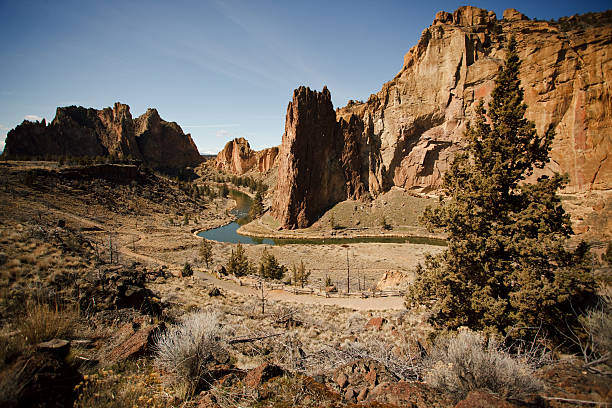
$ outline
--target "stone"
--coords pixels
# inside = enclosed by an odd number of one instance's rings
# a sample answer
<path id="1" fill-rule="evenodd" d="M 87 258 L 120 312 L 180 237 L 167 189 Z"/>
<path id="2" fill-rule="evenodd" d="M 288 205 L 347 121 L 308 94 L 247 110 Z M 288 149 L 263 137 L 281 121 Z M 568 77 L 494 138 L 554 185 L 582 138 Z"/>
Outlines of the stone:
<path id="1" fill-rule="evenodd" d="M 475 390 L 469 392 L 465 399 L 456 404 L 455 408 L 515 408 L 519 406 L 514 404 L 513 404 L 496 396 L 485 390 Z"/>
<path id="2" fill-rule="evenodd" d="M 348 384 L 348 379 L 347 375 L 341 372 L 335 379 L 334 382 L 341 388 L 345 388 Z"/>
<path id="3" fill-rule="evenodd" d="M 36 349 L 43 352 L 49 352 L 54 354 L 61 358 L 67 356 L 70 350 L 70 342 L 66 340 L 58 339 L 53 339 L 48 341 L 37 344 Z"/>
<path id="4" fill-rule="evenodd" d="M 283 375 L 284 371 L 278 366 L 266 363 L 264 363 L 256 368 L 249 371 L 246 376 L 244 380 L 244 384 L 249 387 L 254 388 L 262 384 L 275 377 Z"/>
<path id="5" fill-rule="evenodd" d="M 352 387 L 348 388 L 347 388 L 343 395 L 344 400 L 354 402 L 356 399 L 356 395 L 357 395 L 355 391 Z"/>
<path id="6" fill-rule="evenodd" d="M 208 295 L 211 297 L 215 297 L 223 295 L 222 294 L 219 288 L 215 287 L 213 287 L 208 291 Z"/>
<path id="7" fill-rule="evenodd" d="M 81 382 L 83 378 L 76 368 L 71 366 L 61 357 L 53 353 L 38 351 L 31 355 L 19 357 L 14 363 L 4 369 L 0 374 L 0 406 L 8 408 L 48 406 L 73 406 L 76 395 L 75 386 Z"/>
<path id="8" fill-rule="evenodd" d="M 73 106 L 57 108 L 54 120 L 50 123 L 25 121 L 7 134 L 5 149 L 2 154 L 2 158 L 35 157 L 116 157 L 120 159 L 143 161 L 151 167 L 162 170 L 171 169 L 182 169 L 188 166 L 195 166 L 203 161 L 190 135 L 184 133 L 176 123 L 163 121 L 155 109 L 150 109 L 140 117 L 133 119 L 128 106 L 117 102 L 113 108 L 96 109 Z"/>
<path id="9" fill-rule="evenodd" d="M 493 12 L 467 5 L 451 13 L 439 12 L 432 25 L 424 30 L 418 43 L 405 55 L 403 67 L 398 74 L 365 102 L 353 102 L 331 114 L 333 108 L 327 88 L 320 92 L 301 87 L 295 90 L 287 111 L 284 134 L 279 153 L 277 185 L 271 212 L 283 228 L 291 229 L 309 226 L 326 210 L 338 202 L 351 198 L 375 197 L 395 186 L 421 193 L 437 191 L 454 156 L 466 147 L 464 135 L 467 123 L 474 118 L 474 110 L 481 99 L 487 102 L 494 87 L 494 79 L 505 57 L 507 38 L 514 34 L 521 63 L 520 77 L 527 106 L 526 117 L 534 122 L 540 135 L 551 125 L 555 132 L 550 161 L 543 170 L 537 169 L 527 181 L 556 172 L 569 174 L 569 183 L 563 190 L 564 195 L 612 190 L 612 112 L 609 108 L 610 90 L 605 84 L 612 83 L 612 64 L 608 56 L 612 53 L 612 11 L 562 18 L 555 22 L 530 20 L 516 10 L 507 10 L 499 21 Z"/>
<path id="10" fill-rule="evenodd" d="M 359 392 L 356 398 L 356 401 L 359 402 L 365 401 L 369 391 L 370 390 L 366 387 L 367 388 L 362 388 Z"/>
<path id="11" fill-rule="evenodd" d="M 163 323 L 159 325 L 149 325 L 145 327 L 139 327 L 136 331 L 134 328 L 133 323 L 129 323 L 119 330 L 121 331 L 131 333 L 128 338 L 124 340 L 111 351 L 108 356 L 108 360 L 114 363 L 136 358 L 148 354 L 151 350 L 153 343 L 154 336 L 165 329 L 165 325 Z"/>
<path id="12" fill-rule="evenodd" d="M 222 151 L 218 153 L 215 159 L 215 166 L 219 169 L 232 174 L 241 175 L 253 169 L 261 173 L 265 173 L 273 167 L 279 151 L 278 147 L 267 148 L 260 151 L 255 151 L 251 149 L 248 141 L 244 138 L 236 138 L 226 144 Z"/>
<path id="13" fill-rule="evenodd" d="M 214 272 L 218 277 L 227 276 L 227 272 L 226 268 L 222 265 L 218 265 L 214 268 Z"/>
<path id="14" fill-rule="evenodd" d="M 371 328 L 377 330 L 381 330 L 382 327 L 385 322 L 386 324 L 386 319 L 385 319 L 381 317 L 373 317 L 366 323 L 365 328 Z"/>
<path id="15" fill-rule="evenodd" d="M 403 381 L 397 382 L 386 382 L 382 383 L 369 392 L 367 399 L 369 401 L 376 401 L 382 404 L 389 404 L 400 407 L 423 408 L 446 406 L 453 406 L 448 397 L 424 383 Z"/>

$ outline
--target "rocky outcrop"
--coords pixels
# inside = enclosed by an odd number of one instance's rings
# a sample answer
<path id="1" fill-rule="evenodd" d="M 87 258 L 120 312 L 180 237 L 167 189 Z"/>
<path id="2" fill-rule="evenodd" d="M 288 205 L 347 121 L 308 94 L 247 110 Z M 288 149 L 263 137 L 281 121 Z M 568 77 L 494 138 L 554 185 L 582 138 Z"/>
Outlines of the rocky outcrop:
<path id="1" fill-rule="evenodd" d="M 219 152 L 215 160 L 215 166 L 219 169 L 234 174 L 241 175 L 253 169 L 263 173 L 269 171 L 274 165 L 279 151 L 278 147 L 267 148 L 260 151 L 255 151 L 251 149 L 248 141 L 243 138 L 236 138 L 226 144 L 221 152 Z"/>
<path id="2" fill-rule="evenodd" d="M 353 103 L 337 112 L 341 119 L 356 115 L 364 121 L 364 139 L 370 139 L 381 147 L 371 155 L 369 189 L 374 195 L 394 185 L 424 191 L 438 188 L 454 154 L 466 145 L 462 135 L 479 99 L 487 100 L 494 86 L 494 79 L 505 55 L 505 43 L 512 34 L 516 37 L 522 65 L 520 76 L 528 107 L 527 117 L 534 121 L 540 133 L 552 125 L 556 132 L 547 172 L 556 171 L 569 174 L 570 182 L 565 191 L 574 192 L 612 188 L 612 97 L 606 84 L 612 81 L 612 11 L 562 19 L 556 22 L 532 21 L 514 9 L 505 10 L 502 21 L 492 12 L 474 7 L 461 7 L 453 13 L 439 12 L 431 26 L 424 30 L 419 43 L 406 54 L 402 70 L 376 94 L 371 95 L 367 103 Z"/>
<path id="3" fill-rule="evenodd" d="M 527 117 L 535 122 L 538 131 L 543 132 L 551 125 L 556 131 L 549 166 L 532 177 L 554 172 L 569 173 L 570 181 L 564 192 L 571 193 L 612 189 L 612 96 L 607 85 L 612 79 L 612 11 L 565 18 L 555 22 L 533 21 L 514 9 L 505 10 L 502 21 L 491 11 L 468 6 L 457 9 L 454 13 L 438 12 L 431 26 L 423 31 L 420 41 L 405 55 L 403 67 L 397 76 L 364 103 L 350 101 L 347 106 L 336 111 L 337 123 L 330 115 L 329 90 L 317 93 L 303 87 L 295 91 L 287 112 L 285 131 L 281 147 L 276 197 L 271 212 L 286 229 L 309 226 L 320 212 L 342 200 L 375 196 L 395 186 L 425 192 L 438 189 L 455 154 L 466 146 L 464 132 L 480 99 L 487 101 L 493 88 L 496 75 L 505 58 L 507 38 L 515 35 L 522 64 L 520 76 L 527 106 Z"/>
<path id="4" fill-rule="evenodd" d="M 114 107 L 99 110 L 74 106 L 58 107 L 55 118 L 48 126 L 45 122 L 24 122 L 8 133 L 5 147 L 2 157 L 10 159 L 43 157 L 87 157 L 110 156 L 122 159 L 142 160 L 155 169 L 178 169 L 199 164 L 202 160 L 190 135 L 184 133 L 176 123 L 163 121 L 155 109 L 150 109 L 140 117 L 133 119 L 127 104 L 115 103 Z"/>
<path id="5" fill-rule="evenodd" d="M 308 226 L 324 211 L 334 204 L 346 198 L 346 191 L 344 171 L 342 165 L 342 154 L 344 141 L 338 127 L 330 93 L 325 86 L 320 93 L 305 87 L 300 87 L 294 91 L 292 101 L 288 104 L 285 127 L 279 155 L 278 179 L 271 213 L 287 228 L 302 228 Z"/>
<path id="6" fill-rule="evenodd" d="M 168 122 L 161 119 L 156 109 L 148 109 L 146 113 L 136 119 L 134 123 L 135 138 L 140 152 L 144 161 L 153 167 L 158 169 L 171 168 L 179 168 L 198 165 L 202 160 L 195 144 L 189 134 L 184 134 L 180 126 L 174 122 Z"/>

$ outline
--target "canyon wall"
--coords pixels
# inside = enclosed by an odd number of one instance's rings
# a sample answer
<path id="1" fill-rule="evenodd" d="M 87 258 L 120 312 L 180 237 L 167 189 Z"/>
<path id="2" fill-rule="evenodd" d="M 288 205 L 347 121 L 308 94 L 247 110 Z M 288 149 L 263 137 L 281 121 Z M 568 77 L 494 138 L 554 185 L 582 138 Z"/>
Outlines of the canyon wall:
<path id="1" fill-rule="evenodd" d="M 274 165 L 279 151 L 278 147 L 267 148 L 259 151 L 252 150 L 247 140 L 243 138 L 236 138 L 226 144 L 222 151 L 219 152 L 215 160 L 215 166 L 219 169 L 234 174 L 241 175 L 251 170 L 256 170 L 262 173 L 269 171 Z"/>
<path id="2" fill-rule="evenodd" d="M 313 106 L 329 108 L 327 88 L 313 101 L 303 88 L 296 90 L 289 105 L 280 156 L 277 197 L 271 212 L 285 228 L 304 227 L 314 222 L 317 213 L 341 200 L 379 194 L 394 186 L 425 192 L 439 189 L 444 174 L 457 151 L 465 147 L 464 132 L 479 99 L 488 100 L 498 71 L 505 57 L 507 38 L 515 36 L 522 62 L 520 76 L 527 106 L 527 117 L 534 121 L 540 133 L 552 125 L 556 133 L 551 152 L 551 163 L 542 171 L 568 173 L 570 181 L 564 193 L 576 193 L 612 189 L 612 99 L 609 85 L 612 81 L 612 11 L 564 18 L 554 22 L 534 21 L 513 9 L 506 10 L 500 21 L 493 12 L 469 6 L 459 8 L 453 13 L 439 12 L 431 26 L 424 30 L 418 44 L 405 55 L 402 70 L 366 102 L 354 102 L 336 111 L 336 120 L 311 114 Z M 324 197 L 318 201 L 311 195 L 314 189 Z"/>
<path id="3" fill-rule="evenodd" d="M 487 101 L 494 86 L 494 80 L 506 54 L 505 43 L 512 34 L 517 39 L 519 56 L 522 61 L 520 77 L 528 106 L 527 117 L 534 121 L 539 132 L 543 132 L 552 124 L 556 133 L 547 170 L 568 173 L 571 181 L 564 192 L 582 192 L 594 189 L 603 190 L 612 188 L 612 99 L 609 85 L 612 81 L 612 11 L 562 19 L 557 22 L 532 21 L 514 9 L 506 10 L 500 21 L 493 12 L 473 7 L 461 7 L 453 13 L 439 12 L 431 26 L 423 31 L 420 41 L 405 55 L 403 67 L 394 79 L 386 84 L 365 103 L 351 105 L 338 110 L 338 116 L 346 118 L 355 113 L 363 122 L 367 137 L 380 144 L 380 151 L 372 167 L 370 190 L 375 194 L 394 185 L 424 191 L 437 189 L 455 152 L 465 146 L 463 134 L 480 98 Z"/>
<path id="4" fill-rule="evenodd" d="M 143 161 L 152 167 L 158 169 L 177 169 L 200 164 L 202 159 L 190 135 L 184 133 L 176 123 L 163 121 L 155 109 L 150 109 L 140 117 L 133 119 L 127 104 L 115 103 L 114 107 L 99 110 L 74 106 L 57 108 L 54 120 L 47 125 L 45 121 L 39 122 L 25 121 L 7 134 L 6 144 L 2 157 L 9 159 L 40 157 L 81 157 L 112 156 L 122 159 L 130 158 Z"/>

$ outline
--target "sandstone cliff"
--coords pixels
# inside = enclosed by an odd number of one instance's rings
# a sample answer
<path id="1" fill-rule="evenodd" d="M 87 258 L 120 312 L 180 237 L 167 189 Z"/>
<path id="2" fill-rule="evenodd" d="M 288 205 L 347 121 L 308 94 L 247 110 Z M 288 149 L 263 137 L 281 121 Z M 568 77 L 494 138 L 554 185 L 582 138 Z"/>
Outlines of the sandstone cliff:
<path id="1" fill-rule="evenodd" d="M 463 133 L 479 98 L 487 100 L 493 88 L 495 76 L 504 58 L 506 41 L 512 34 L 516 37 L 522 62 L 521 79 L 528 108 L 527 117 L 535 122 L 538 131 L 542 132 L 552 123 L 556 133 L 548 169 L 569 174 L 571 180 L 565 192 L 582 192 L 593 189 L 611 189 L 612 184 L 612 99 L 609 85 L 612 80 L 612 11 L 562 19 L 557 22 L 532 21 L 514 9 L 505 10 L 503 19 L 498 20 L 493 12 L 473 7 L 461 7 L 453 13 L 439 12 L 431 26 L 424 30 L 419 43 L 406 54 L 402 71 L 364 104 L 353 104 L 337 111 L 338 116 L 346 118 L 355 113 L 364 123 L 365 137 L 381 146 L 371 163 L 369 190 L 377 194 L 393 185 L 426 191 L 437 188 L 455 152 L 464 146 Z"/>
<path id="2" fill-rule="evenodd" d="M 344 140 L 337 128 L 336 116 L 332 105 L 330 92 L 325 87 L 320 93 L 305 87 L 300 87 L 294 91 L 292 100 L 287 107 L 285 128 L 279 155 L 279 166 L 277 184 L 271 212 L 286 228 L 300 228 L 308 226 L 325 210 L 333 204 L 346 199 L 344 172 L 341 166 L 341 153 Z"/>
<path id="3" fill-rule="evenodd" d="M 279 151 L 278 147 L 267 148 L 259 151 L 252 150 L 247 140 L 243 138 L 236 138 L 226 144 L 222 151 L 219 152 L 215 160 L 215 166 L 221 170 L 234 174 L 241 175 L 253 169 L 255 169 L 261 173 L 269 171 L 274 165 Z"/>
<path id="4" fill-rule="evenodd" d="M 140 117 L 133 119 L 127 104 L 115 103 L 114 107 L 99 110 L 74 106 L 57 108 L 56 116 L 51 123 L 25 121 L 8 133 L 5 147 L 2 157 L 7 158 L 56 157 L 68 156 L 81 157 L 112 156 L 124 159 L 130 158 L 143 161 L 153 167 L 159 169 L 176 169 L 199 164 L 202 160 L 190 135 L 184 134 L 178 124 L 164 121 L 160 118 L 156 110 L 150 109 Z"/>
<path id="5" fill-rule="evenodd" d="M 301 88 L 295 91 L 287 113 L 286 126 L 281 147 L 277 192 L 272 212 L 285 228 L 309 226 L 321 210 L 341 200 L 379 194 L 394 186 L 426 192 L 437 189 L 455 153 L 466 145 L 462 135 L 480 98 L 487 101 L 494 86 L 494 79 L 506 53 L 505 43 L 512 34 L 516 37 L 522 65 L 520 75 L 528 109 L 527 114 L 541 133 L 551 124 L 556 132 L 549 166 L 543 171 L 568 173 L 571 180 L 564 193 L 612 189 L 612 98 L 609 86 L 612 81 L 612 11 L 565 18 L 555 22 L 533 21 L 514 9 L 506 10 L 500 21 L 493 12 L 473 7 L 461 7 L 453 13 L 439 12 L 431 26 L 423 31 L 420 41 L 406 54 L 402 70 L 364 103 L 353 103 L 336 111 L 337 122 L 328 117 L 327 89 L 321 94 L 312 94 Z M 322 198 L 314 197 L 315 189 Z"/>

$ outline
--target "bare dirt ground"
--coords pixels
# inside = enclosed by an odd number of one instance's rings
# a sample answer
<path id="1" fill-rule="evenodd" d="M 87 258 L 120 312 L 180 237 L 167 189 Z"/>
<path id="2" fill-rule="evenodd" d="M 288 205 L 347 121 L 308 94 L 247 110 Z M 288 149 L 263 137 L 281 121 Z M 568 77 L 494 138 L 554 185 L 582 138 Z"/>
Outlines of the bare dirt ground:
<path id="1" fill-rule="evenodd" d="M 214 262 L 208 267 L 199 259 L 198 252 L 201 238 L 194 236 L 193 231 L 224 225 L 232 220 L 228 212 L 235 203 L 231 200 L 223 198 L 195 200 L 185 195 L 174 181 L 160 178 L 157 185 L 133 183 L 117 184 L 100 180 L 71 180 L 56 176 L 57 164 L 50 162 L 6 162 L 0 168 L 1 194 L 0 207 L 2 227 L 7 232 L 17 224 L 27 224 L 43 218 L 54 223 L 65 222 L 66 227 L 77 231 L 94 244 L 101 257 L 110 258 L 111 248 L 116 261 L 127 263 L 135 261 L 152 268 L 165 267 L 177 276 L 187 261 L 199 272 L 211 271 L 216 265 L 225 264 L 235 245 L 213 242 Z M 280 263 L 289 267 L 303 261 L 307 269 L 311 271 L 310 285 L 321 288 L 326 277 L 330 278 L 340 291 L 346 291 L 347 273 L 347 254 L 350 271 L 351 291 L 373 287 L 385 272 L 400 271 L 410 275 L 416 264 L 423 261 L 425 252 L 438 253 L 442 247 L 416 244 L 359 243 L 344 245 L 290 245 L 267 247 L 269 251 L 277 257 Z M 402 308 L 403 299 L 328 299 L 312 296 L 273 292 L 272 298 L 308 303 L 331 304 L 359 309 Z M 261 245 L 245 245 L 246 252 L 253 263 L 257 264 L 265 247 Z M 241 292 L 238 286 L 231 282 L 216 282 L 226 289 Z"/>

